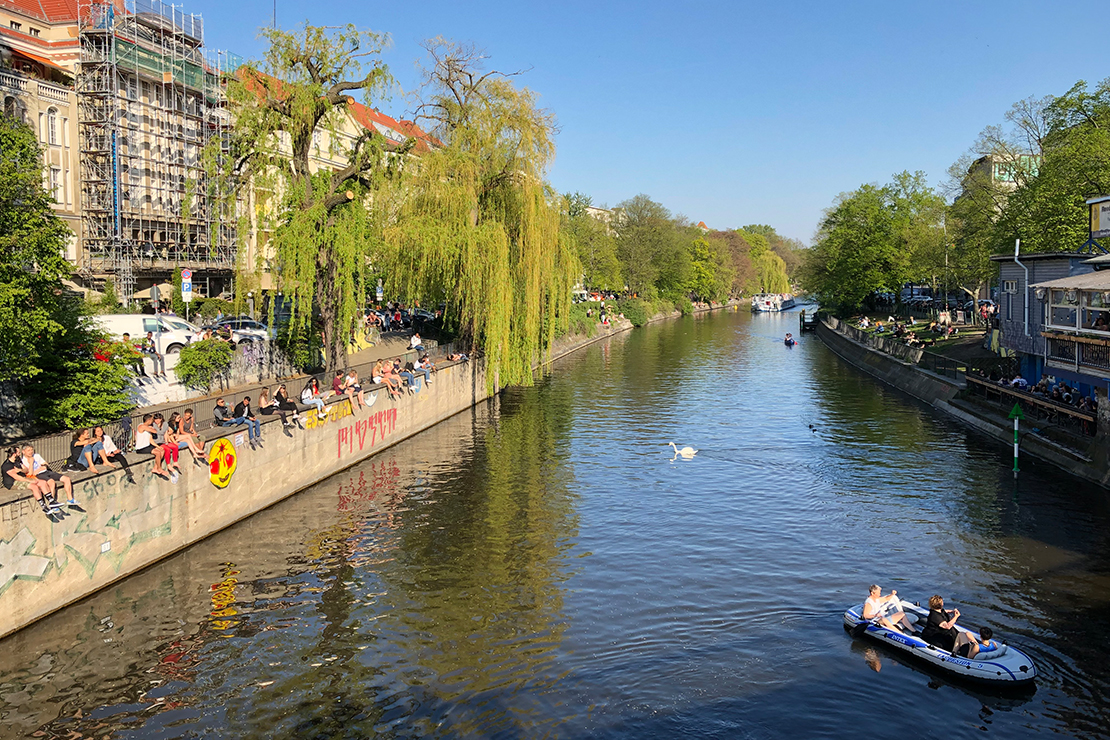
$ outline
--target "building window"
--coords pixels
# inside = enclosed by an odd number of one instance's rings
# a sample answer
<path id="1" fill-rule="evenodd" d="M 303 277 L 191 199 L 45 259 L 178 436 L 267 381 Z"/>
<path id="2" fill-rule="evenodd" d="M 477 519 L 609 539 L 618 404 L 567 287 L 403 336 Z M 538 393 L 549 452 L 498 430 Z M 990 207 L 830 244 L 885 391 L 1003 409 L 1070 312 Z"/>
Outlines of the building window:
<path id="1" fill-rule="evenodd" d="M 59 192 L 61 184 L 61 170 L 57 167 L 50 167 L 50 191 L 53 198 L 56 203 L 60 203 Z"/>
<path id="2" fill-rule="evenodd" d="M 1056 327 L 1075 329 L 1077 325 L 1079 300 L 1078 291 L 1072 290 L 1052 289 L 1050 293 L 1049 314 L 1049 324 Z"/>
<path id="3" fill-rule="evenodd" d="M 4 98 L 3 109 L 4 114 L 15 119 L 17 116 L 17 110 L 18 110 L 16 101 L 14 97 L 9 96 Z"/>
<path id="4" fill-rule="evenodd" d="M 1011 293 L 1007 293 L 1006 298 L 1006 321 L 1012 321 L 1013 317 L 1013 311 L 1014 295 Z"/>
<path id="5" fill-rule="evenodd" d="M 1004 280 L 1003 283 L 1003 292 L 1006 293 L 1013 294 L 1017 292 L 1017 280 Z"/>
<path id="6" fill-rule="evenodd" d="M 34 37 L 40 37 L 40 29 L 39 29 L 32 27 L 29 30 L 30 35 Z"/>
<path id="7" fill-rule="evenodd" d="M 1083 291 L 1081 295 L 1082 307 L 1082 328 L 1097 331 L 1110 331 L 1110 291 Z"/>
<path id="8" fill-rule="evenodd" d="M 51 145 L 58 145 L 57 115 L 57 110 L 54 108 L 49 108 L 47 116 L 47 129 L 48 143 Z"/>
<path id="9" fill-rule="evenodd" d="M 17 31 L 22 31 L 22 24 L 13 20 L 9 24 L 11 29 Z"/>

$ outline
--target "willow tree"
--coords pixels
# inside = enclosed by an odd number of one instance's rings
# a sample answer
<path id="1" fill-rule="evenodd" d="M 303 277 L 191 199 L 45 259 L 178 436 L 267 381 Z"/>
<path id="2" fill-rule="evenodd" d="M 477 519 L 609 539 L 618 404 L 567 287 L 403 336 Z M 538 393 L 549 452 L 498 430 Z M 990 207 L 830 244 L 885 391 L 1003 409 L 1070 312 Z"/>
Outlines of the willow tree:
<path id="1" fill-rule="evenodd" d="M 355 29 L 306 26 L 292 32 L 265 28 L 262 33 L 270 44 L 263 61 L 242 66 L 228 86 L 235 120 L 229 165 L 250 206 L 240 236 L 252 227 L 273 232 L 265 254 L 257 254 L 259 262 L 268 258 L 279 289 L 292 299 L 293 326 L 303 334 L 310 330 L 315 310 L 321 317 L 329 371 L 344 365 L 351 324 L 363 303 L 373 219 L 368 204 L 372 189 L 398 172 L 398 154 L 404 154 L 412 145 L 394 146 L 372 126 L 361 126 L 354 117 L 352 91 L 361 91 L 366 104 L 392 84 L 392 77 L 380 57 L 389 37 Z M 314 156 L 346 163 L 334 169 L 315 166 Z"/>
<path id="2" fill-rule="evenodd" d="M 385 250 L 380 259 L 392 293 L 413 300 L 443 300 L 461 336 L 486 352 L 491 384 L 530 384 L 534 360 L 547 351 L 560 328 L 567 326 L 571 288 L 580 271 L 574 245 L 560 230 L 562 200 L 543 180 L 555 152 L 553 115 L 537 106 L 535 93 L 513 84 L 513 74 L 484 70 L 485 55 L 471 47 L 437 39 L 425 43 L 429 58 L 423 67 L 423 83 L 416 109 L 416 120 L 425 124 L 441 145 L 413 160 L 403 184 L 394 189 L 384 233 Z"/>

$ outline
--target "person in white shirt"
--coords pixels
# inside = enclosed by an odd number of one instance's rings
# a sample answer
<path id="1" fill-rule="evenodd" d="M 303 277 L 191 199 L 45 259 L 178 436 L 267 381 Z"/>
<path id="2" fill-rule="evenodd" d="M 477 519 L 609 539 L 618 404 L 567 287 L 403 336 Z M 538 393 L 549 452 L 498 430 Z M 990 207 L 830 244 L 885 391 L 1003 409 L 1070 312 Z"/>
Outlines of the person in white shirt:
<path id="1" fill-rule="evenodd" d="M 422 340 L 419 333 L 414 332 L 414 333 L 410 340 L 410 349 L 420 352 L 426 351 L 422 344 Z"/>
<path id="2" fill-rule="evenodd" d="M 32 478 L 48 481 L 50 492 L 47 498 L 53 498 L 57 482 L 62 483 L 69 505 L 77 505 L 77 501 L 74 499 L 71 478 L 51 470 L 41 455 L 37 454 L 32 445 L 25 445 L 22 450 L 23 456 L 22 462 L 24 474 Z"/>
<path id="3" fill-rule="evenodd" d="M 905 614 L 900 608 L 900 601 L 897 596 L 897 591 L 892 589 L 890 594 L 886 596 L 881 596 L 881 588 L 877 585 L 871 585 L 869 595 L 863 606 L 863 618 L 879 622 L 890 630 L 897 630 L 899 622 L 904 630 L 912 633 L 913 629 Z"/>

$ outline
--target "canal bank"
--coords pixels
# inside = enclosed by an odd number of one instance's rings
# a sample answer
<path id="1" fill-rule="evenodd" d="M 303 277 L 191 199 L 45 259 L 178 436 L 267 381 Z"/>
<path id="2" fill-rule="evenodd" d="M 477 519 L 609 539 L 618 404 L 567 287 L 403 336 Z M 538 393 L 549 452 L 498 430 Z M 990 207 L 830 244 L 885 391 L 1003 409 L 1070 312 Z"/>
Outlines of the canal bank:
<path id="1" fill-rule="evenodd" d="M 1015 481 L 1003 456 L 978 433 L 845 363 L 816 338 L 785 348 L 781 336 L 797 327 L 798 315 L 753 315 L 743 309 L 657 323 L 567 355 L 528 388 L 510 387 L 471 412 L 461 413 L 18 632 L 0 650 L 0 709 L 5 737 L 509 737 L 624 738 L 716 736 L 838 738 L 848 726 L 864 734 L 944 720 L 960 738 L 1108 737 L 1110 666 L 1098 639 L 1107 625 L 1102 583 L 1110 565 L 1110 504 L 1103 490 L 1032 460 Z M 917 601 L 939 592 L 971 625 L 990 624 L 998 638 L 1035 657 L 1040 675 L 1035 696 L 998 699 L 953 684 L 842 630 L 841 614 L 875 582 Z M 675 459 L 669 440 L 701 450 L 692 460 Z M 875 713 L 876 694 L 901 697 L 885 712 Z M 861 548 L 889 556 L 861 558 Z"/>
<path id="2" fill-rule="evenodd" d="M 960 399 L 966 393 L 966 383 L 941 376 L 867 345 L 847 333 L 836 318 L 830 317 L 818 322 L 817 335 L 836 355 L 858 369 L 907 394 L 949 415 L 993 439 L 1006 444 L 1013 444 L 1013 424 Z M 1102 434 L 1095 438 L 1088 451 L 1075 450 L 1033 432 L 1028 424 L 1021 432 L 1021 451 L 1057 466 L 1070 474 L 1110 488 L 1110 472 L 1107 467 L 1106 442 Z M 1104 392 L 1100 399 L 1100 414 L 1108 413 Z M 1100 417 L 1100 429 L 1106 428 L 1102 423 L 1106 417 Z"/>
<path id="3" fill-rule="evenodd" d="M 304 430 L 283 431 L 275 417 L 263 417 L 265 444 L 252 451 L 245 427 L 207 429 L 208 466 L 200 467 L 186 450 L 181 453 L 182 474 L 173 482 L 153 475 L 151 458 L 132 464 L 128 472 L 113 470 L 76 481 L 73 489 L 82 509 L 69 511 L 58 521 L 49 520 L 25 491 L 23 496 L 0 505 L 0 638 L 108 586 L 214 534 L 489 398 L 484 361 L 480 357 L 469 362 L 445 363 L 424 390 L 392 400 L 383 387 L 366 394 L 368 408 L 357 411 L 346 398 L 329 404 L 325 419 L 308 413 Z M 634 328 L 626 319 L 605 326 L 598 325 L 593 336 L 568 336 L 552 345 L 552 360 Z M 677 312 L 653 317 L 653 321 L 682 315 Z M 697 313 L 728 307 L 702 308 Z"/>

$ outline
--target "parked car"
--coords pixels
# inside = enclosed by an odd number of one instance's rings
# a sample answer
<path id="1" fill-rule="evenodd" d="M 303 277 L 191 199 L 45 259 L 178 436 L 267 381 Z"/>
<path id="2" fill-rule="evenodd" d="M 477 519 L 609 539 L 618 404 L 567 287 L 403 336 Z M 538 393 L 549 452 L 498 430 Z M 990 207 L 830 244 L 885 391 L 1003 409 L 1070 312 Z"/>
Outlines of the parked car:
<path id="1" fill-rule="evenodd" d="M 93 322 L 115 338 L 120 339 L 124 333 L 128 333 L 132 341 L 137 342 L 143 340 L 148 332 L 152 333 L 156 349 L 160 354 L 175 354 L 191 341 L 193 335 L 197 329 L 193 325 L 178 317 L 148 315 L 142 314 L 106 314 L 92 317 Z"/>
<path id="2" fill-rule="evenodd" d="M 271 329 L 261 322 L 245 317 L 224 317 L 214 323 L 214 326 L 230 328 L 234 334 L 240 335 L 243 339 L 236 339 L 236 341 L 244 341 L 267 340 L 274 338 L 275 334 Z"/>

